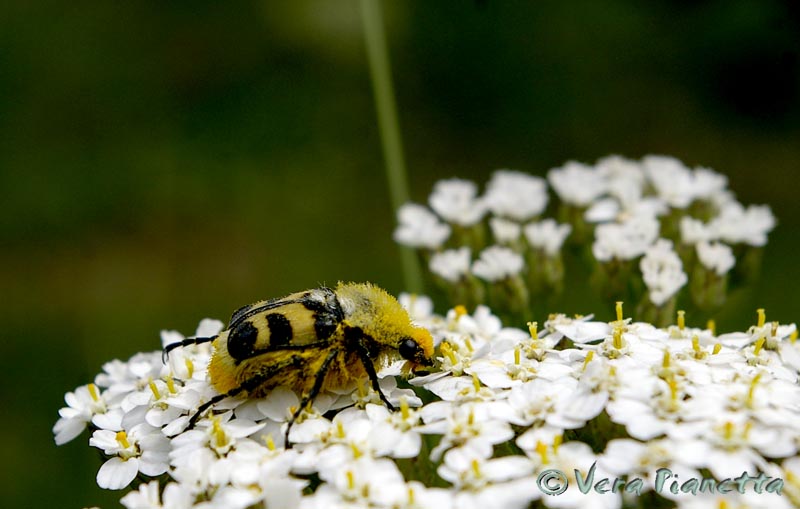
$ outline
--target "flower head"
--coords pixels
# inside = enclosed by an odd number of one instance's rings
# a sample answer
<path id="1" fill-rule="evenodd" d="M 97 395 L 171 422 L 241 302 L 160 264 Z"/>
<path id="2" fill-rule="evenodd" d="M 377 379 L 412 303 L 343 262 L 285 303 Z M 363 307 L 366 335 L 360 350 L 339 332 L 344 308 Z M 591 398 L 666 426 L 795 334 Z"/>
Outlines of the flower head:
<path id="1" fill-rule="evenodd" d="M 408 203 L 398 208 L 397 215 L 399 224 L 394 233 L 394 240 L 403 245 L 416 248 L 438 249 L 450 235 L 450 227 L 442 223 L 432 212 L 422 205 Z"/>
<path id="2" fill-rule="evenodd" d="M 599 225 L 595 232 L 595 240 L 592 246 L 592 251 L 596 259 L 604 262 L 612 259 L 625 260 L 631 260 L 643 255 L 658 237 L 660 228 L 657 220 L 653 217 L 641 216 L 632 218 L 622 223 L 611 223 Z"/>
<path id="3" fill-rule="evenodd" d="M 530 223 L 524 227 L 525 236 L 530 246 L 542 250 L 549 256 L 554 256 L 559 252 L 566 238 L 572 230 L 570 224 L 558 224 L 554 219 L 546 219 L 539 222 Z"/>
<path id="4" fill-rule="evenodd" d="M 474 262 L 472 266 L 472 272 L 477 276 L 487 281 L 499 281 L 508 277 L 516 275 L 522 271 L 524 264 L 524 260 L 519 254 L 508 248 L 497 246 L 490 246 L 481 252 L 479 259 Z"/>
<path id="5" fill-rule="evenodd" d="M 683 269 L 682 262 L 674 250 L 671 241 L 664 239 L 659 239 L 654 245 L 649 248 L 640 262 L 640 266 L 644 281 L 648 288 L 650 299 L 656 306 L 660 306 L 678 292 L 687 282 L 688 278 Z"/>
<path id="6" fill-rule="evenodd" d="M 508 218 L 518 221 L 526 221 L 541 214 L 547 205 L 548 199 L 546 183 L 544 179 L 521 172 L 510 170 L 496 170 L 487 185 L 485 199 L 490 211 L 497 216 Z"/>
<path id="7" fill-rule="evenodd" d="M 474 182 L 466 180 L 453 178 L 439 181 L 435 185 L 433 191 L 429 198 L 429 203 L 432 209 L 448 223 L 464 226 L 472 226 L 483 218 L 486 212 L 486 205 L 483 199 L 477 196 L 477 187 Z"/>
<path id="8" fill-rule="evenodd" d="M 429 263 L 429 267 L 432 273 L 451 283 L 456 283 L 469 273 L 471 262 L 471 251 L 469 247 L 460 247 L 462 248 L 448 250 L 437 253 L 431 256 Z"/>
<path id="9" fill-rule="evenodd" d="M 603 174 L 592 167 L 581 163 L 571 161 L 561 167 L 550 170 L 547 177 L 550 184 L 563 202 L 579 207 L 587 207 L 596 199 L 606 193 L 608 186 L 607 180 Z"/>
<path id="10" fill-rule="evenodd" d="M 712 270 L 717 274 L 721 276 L 726 274 L 735 264 L 735 259 L 732 251 L 730 247 L 724 244 L 717 242 L 710 243 L 708 242 L 701 242 L 696 245 L 697 256 L 700 261 L 707 269 Z"/>

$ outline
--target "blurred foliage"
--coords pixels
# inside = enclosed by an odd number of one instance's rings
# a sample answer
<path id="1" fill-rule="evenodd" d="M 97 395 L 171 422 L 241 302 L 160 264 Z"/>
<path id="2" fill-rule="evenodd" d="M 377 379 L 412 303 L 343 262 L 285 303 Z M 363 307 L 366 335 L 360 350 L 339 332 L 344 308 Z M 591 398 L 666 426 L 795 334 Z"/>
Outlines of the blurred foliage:
<path id="1" fill-rule="evenodd" d="M 93 479 L 100 464 L 80 439 L 57 450 L 50 432 L 65 392 L 91 380 L 104 361 L 159 347 L 158 330 L 171 327 L 190 334 L 203 316 L 224 319 L 242 303 L 338 280 L 369 280 L 401 292 L 398 252 L 390 237 L 394 222 L 384 178 L 357 3 L 353 0 L 188 2 L 11 0 L 0 4 L 0 280 L 4 336 L 2 401 L 9 405 L 2 427 L 2 497 L 5 507 L 116 505 L 120 493 L 100 491 Z M 422 202 L 435 180 L 456 175 L 482 181 L 496 167 L 511 167 L 541 174 L 571 158 L 590 162 L 612 152 L 636 158 L 648 153 L 663 153 L 728 174 L 732 188 L 744 203 L 770 203 L 780 222 L 766 251 L 763 275 L 751 292 L 736 295 L 717 322 L 720 331 L 741 328 L 753 322 L 755 305 L 766 307 L 768 319 L 797 321 L 794 292 L 800 273 L 794 261 L 800 227 L 795 173 L 800 167 L 800 8 L 790 0 L 525 1 L 433 2 L 417 0 L 386 3 L 385 15 L 413 197 Z M 583 284 L 575 281 L 575 312 L 599 311 L 582 307 Z"/>

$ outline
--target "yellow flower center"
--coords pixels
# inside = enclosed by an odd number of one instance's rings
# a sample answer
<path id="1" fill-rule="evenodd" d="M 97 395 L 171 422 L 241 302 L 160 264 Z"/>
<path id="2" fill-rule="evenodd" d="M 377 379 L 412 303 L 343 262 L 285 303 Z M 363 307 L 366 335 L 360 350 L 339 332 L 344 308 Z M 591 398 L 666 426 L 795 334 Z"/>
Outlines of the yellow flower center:
<path id="1" fill-rule="evenodd" d="M 583 371 L 585 371 L 589 363 L 593 360 L 594 354 L 595 353 L 593 350 L 589 350 L 584 361 L 583 366 Z"/>
<path id="2" fill-rule="evenodd" d="M 530 336 L 531 334 L 532 339 L 536 340 L 540 339 L 538 337 L 538 322 L 534 321 L 530 322 L 527 322 L 527 327 L 528 325 Z"/>
<path id="3" fill-rule="evenodd" d="M 97 386 L 93 383 L 89 383 L 91 384 L 88 384 L 88 390 L 92 399 L 96 402 L 99 401 L 99 395 Z"/>
<path id="4" fill-rule="evenodd" d="M 152 378 L 151 376 L 148 381 L 148 385 L 154 397 L 154 399 L 159 400 L 161 397 L 160 393 L 157 387 Z"/>
<path id="5" fill-rule="evenodd" d="M 758 318 L 757 327 L 763 327 L 766 321 L 765 310 L 764 308 L 758 308 L 757 311 Z"/>

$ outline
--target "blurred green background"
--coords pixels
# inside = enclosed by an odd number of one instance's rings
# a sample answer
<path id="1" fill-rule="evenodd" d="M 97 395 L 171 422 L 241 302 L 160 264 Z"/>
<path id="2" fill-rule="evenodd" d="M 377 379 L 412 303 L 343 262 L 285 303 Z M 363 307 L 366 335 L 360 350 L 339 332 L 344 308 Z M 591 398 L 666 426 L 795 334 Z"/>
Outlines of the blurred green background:
<path id="1" fill-rule="evenodd" d="M 96 488 L 97 453 L 86 446 L 87 434 L 57 450 L 50 432 L 65 392 L 90 381 L 103 362 L 158 348 L 160 328 L 192 333 L 201 317 L 226 318 L 240 304 L 342 279 L 375 281 L 395 293 L 403 290 L 398 252 L 390 237 L 395 223 L 385 180 L 357 1 L 192 1 L 9 1 L 0 4 L 0 290 L 3 333 L 1 451 L 0 499 L 3 507 L 115 507 L 120 494 Z M 772 0 L 629 0 L 433 2 L 420 0 L 391 2 L 384 11 L 413 200 L 424 201 L 435 180 L 458 175 L 484 182 L 495 167 L 512 167 L 541 174 L 571 158 L 589 162 L 613 152 L 635 158 L 660 152 L 724 172 L 743 203 L 769 203 L 780 221 L 767 249 L 762 279 L 727 311 L 721 331 L 750 325 L 756 305 L 766 306 L 768 319 L 796 321 L 798 202 L 796 172 L 800 167 L 800 11 L 796 2 Z"/>

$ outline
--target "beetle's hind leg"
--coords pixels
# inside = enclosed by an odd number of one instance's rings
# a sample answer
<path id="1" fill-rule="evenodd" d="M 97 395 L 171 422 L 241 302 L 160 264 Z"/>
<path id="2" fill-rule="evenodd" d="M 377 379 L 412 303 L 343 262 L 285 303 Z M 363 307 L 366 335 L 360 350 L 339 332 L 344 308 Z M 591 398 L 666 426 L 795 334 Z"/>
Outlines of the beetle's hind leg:
<path id="1" fill-rule="evenodd" d="M 326 376 L 330 368 L 331 364 L 338 354 L 338 350 L 335 349 L 330 351 L 317 372 L 315 377 L 314 384 L 309 392 L 303 395 L 299 404 L 288 422 L 284 436 L 285 449 L 291 449 L 292 445 L 289 439 L 289 435 L 291 428 L 307 405 L 314 400 L 321 390 Z"/>
<path id="2" fill-rule="evenodd" d="M 245 380 L 238 386 L 230 390 L 223 394 L 219 394 L 213 397 L 208 401 L 199 406 L 190 419 L 187 429 L 193 428 L 203 413 L 216 404 L 228 397 L 234 397 L 243 392 L 250 393 L 266 383 L 281 371 L 286 368 L 296 366 L 299 360 L 301 360 L 298 356 L 294 356 L 281 363 L 271 366 L 265 370 L 255 374 L 251 377 Z"/>
<path id="3" fill-rule="evenodd" d="M 208 401 L 200 406 L 190 419 L 186 429 L 192 429 L 195 425 L 197 421 L 204 412 L 217 403 L 218 403 L 228 397 L 237 396 L 243 389 L 241 386 L 224 394 L 221 394 L 213 397 Z"/>
<path id="4" fill-rule="evenodd" d="M 190 345 L 201 344 L 214 341 L 218 336 L 218 335 L 210 337 L 199 337 L 187 338 L 181 341 L 172 343 L 165 346 L 162 351 L 162 363 L 166 364 L 169 357 L 169 353 L 176 348 L 188 346 Z"/>

